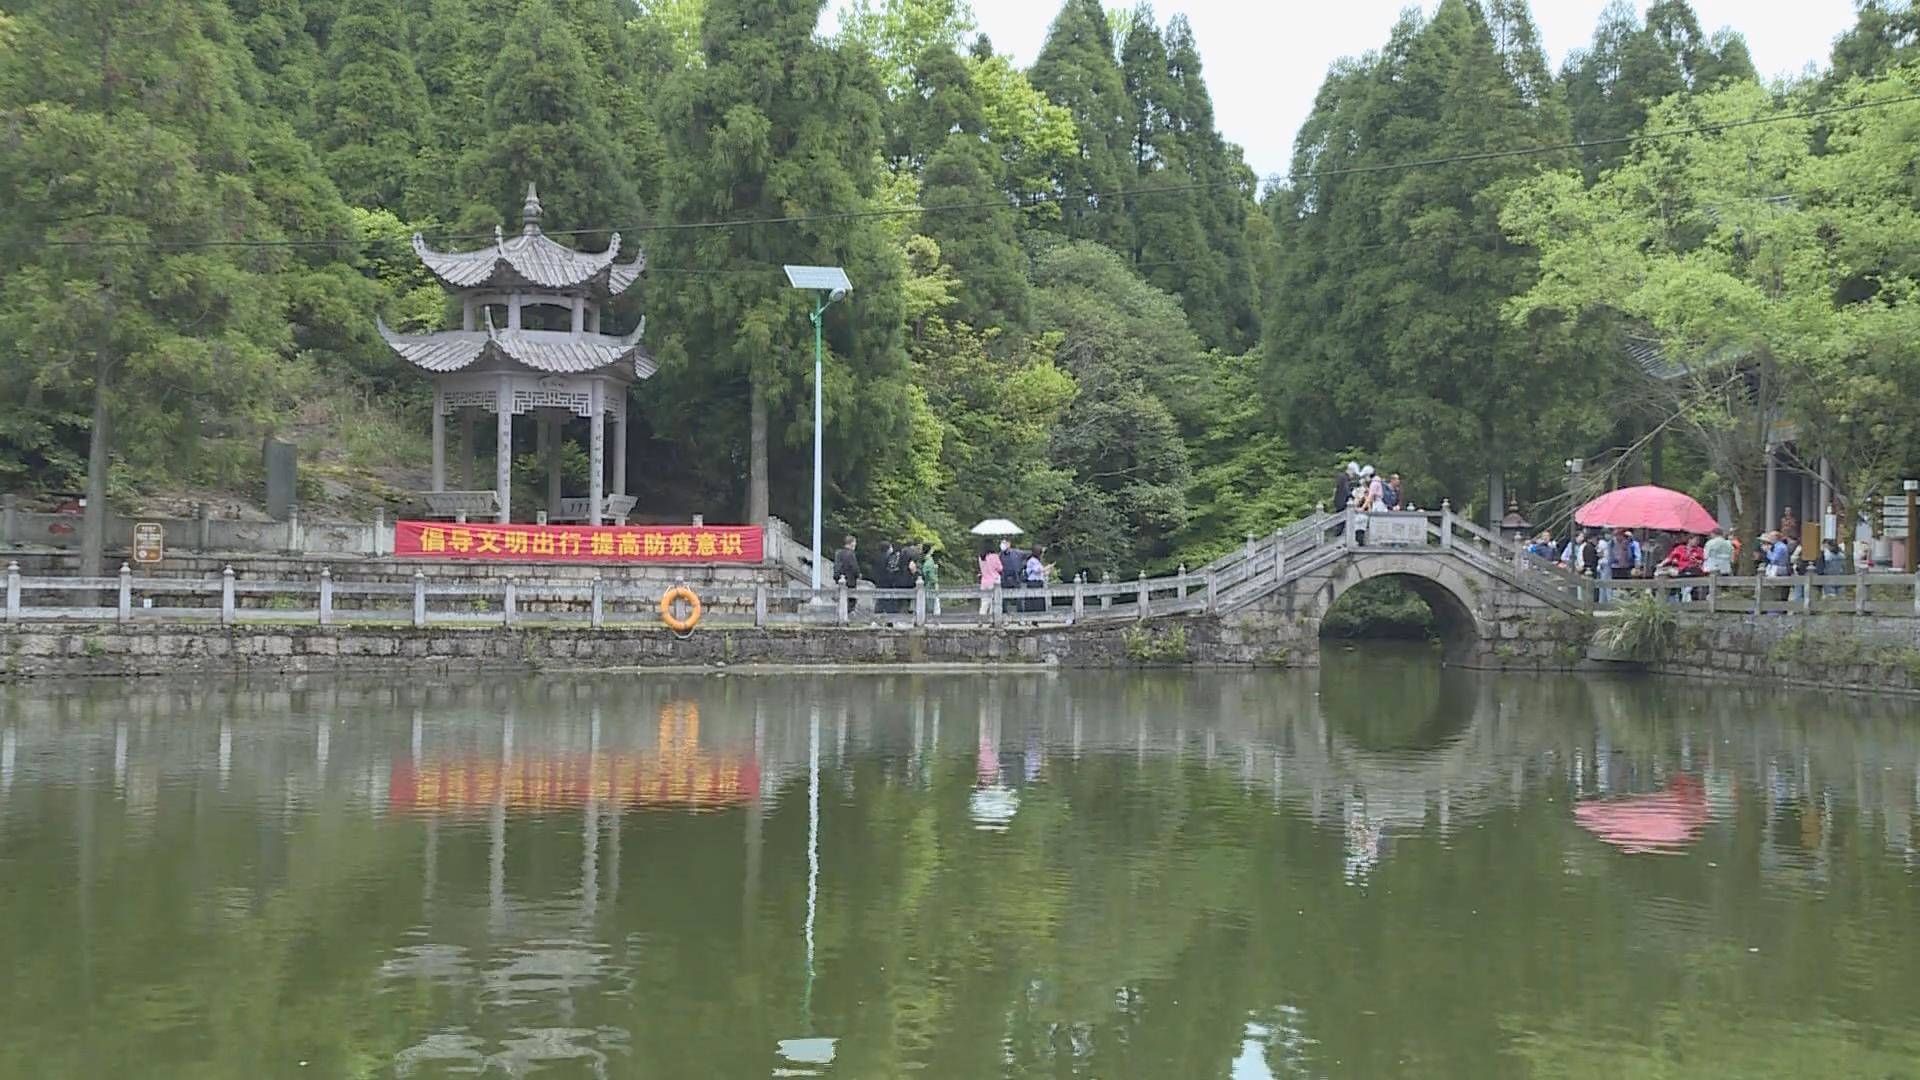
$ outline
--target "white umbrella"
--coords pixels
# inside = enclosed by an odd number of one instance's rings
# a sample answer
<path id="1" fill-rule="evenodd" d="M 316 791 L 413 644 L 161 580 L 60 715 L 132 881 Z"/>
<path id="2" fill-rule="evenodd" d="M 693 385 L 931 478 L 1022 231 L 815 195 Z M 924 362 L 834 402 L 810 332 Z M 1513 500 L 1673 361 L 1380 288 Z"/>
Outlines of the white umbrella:
<path id="1" fill-rule="evenodd" d="M 971 530 L 971 534 L 983 536 L 1014 536 L 1023 534 L 1024 530 L 1008 519 L 986 519 L 974 526 Z"/>

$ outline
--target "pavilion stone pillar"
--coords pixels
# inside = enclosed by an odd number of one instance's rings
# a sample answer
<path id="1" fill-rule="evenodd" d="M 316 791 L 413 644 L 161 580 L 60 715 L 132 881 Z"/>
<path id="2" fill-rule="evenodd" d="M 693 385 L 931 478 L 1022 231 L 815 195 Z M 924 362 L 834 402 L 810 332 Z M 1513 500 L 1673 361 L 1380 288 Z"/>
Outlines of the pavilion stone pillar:
<path id="1" fill-rule="evenodd" d="M 432 491 L 441 492 L 446 491 L 446 437 L 444 407 L 444 395 L 440 387 L 436 385 L 433 397 L 432 410 Z"/>
<path id="2" fill-rule="evenodd" d="M 604 523 L 604 472 L 605 438 L 604 386 L 602 380 L 596 379 L 590 383 L 590 408 L 591 412 L 589 508 L 588 523 L 597 526 Z"/>
<path id="3" fill-rule="evenodd" d="M 461 471 L 463 490 L 472 491 L 476 489 L 477 449 L 476 426 L 470 409 L 462 408 L 459 415 L 460 427 L 460 446 L 462 457 L 462 467 Z"/>
<path id="4" fill-rule="evenodd" d="M 573 300 L 571 314 L 571 333 L 577 337 L 585 331 L 585 296 L 575 296 Z"/>
<path id="5" fill-rule="evenodd" d="M 561 473 L 562 445 L 564 429 L 562 417 L 557 414 L 542 421 L 542 429 L 544 436 L 544 451 L 547 467 L 547 510 L 550 522 L 560 516 L 562 494 Z"/>
<path id="6" fill-rule="evenodd" d="M 511 484 L 513 400 L 511 379 L 504 375 L 499 378 L 496 394 L 496 427 L 495 486 L 498 503 L 498 522 L 504 524 L 511 521 Z"/>
<path id="7" fill-rule="evenodd" d="M 522 323 L 522 297 L 516 292 L 509 297 L 508 312 L 508 330 L 520 330 Z"/>
<path id="8" fill-rule="evenodd" d="M 623 401 L 623 406 L 615 421 L 614 472 L 613 487 L 615 495 L 624 496 L 628 494 L 627 483 L 627 437 L 628 425 L 626 405 L 631 404 Z"/>

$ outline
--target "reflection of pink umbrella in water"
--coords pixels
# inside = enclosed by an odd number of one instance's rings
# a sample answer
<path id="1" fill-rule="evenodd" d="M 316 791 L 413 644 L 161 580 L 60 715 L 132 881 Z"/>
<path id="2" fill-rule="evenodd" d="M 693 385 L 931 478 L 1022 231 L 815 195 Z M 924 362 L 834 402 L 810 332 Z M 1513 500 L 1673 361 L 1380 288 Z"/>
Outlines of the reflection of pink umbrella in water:
<path id="1" fill-rule="evenodd" d="M 1582 802 L 1573 809 L 1576 822 L 1603 841 L 1630 853 L 1677 853 L 1695 838 L 1709 818 L 1704 789 L 1699 778 L 1681 773 L 1673 778 L 1664 792 Z"/>

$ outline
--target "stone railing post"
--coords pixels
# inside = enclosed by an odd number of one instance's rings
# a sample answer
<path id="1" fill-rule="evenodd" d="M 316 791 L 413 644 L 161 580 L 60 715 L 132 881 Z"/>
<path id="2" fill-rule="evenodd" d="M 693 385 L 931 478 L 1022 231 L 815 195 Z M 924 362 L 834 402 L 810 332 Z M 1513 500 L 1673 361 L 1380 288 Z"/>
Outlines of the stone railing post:
<path id="1" fill-rule="evenodd" d="M 849 621 L 848 600 L 848 585 L 843 578 L 837 585 L 836 610 L 836 621 L 843 626 Z"/>
<path id="2" fill-rule="evenodd" d="M 517 616 L 517 582 L 515 578 L 510 577 L 505 581 L 503 596 L 503 625 L 511 627 L 515 623 Z"/>
<path id="3" fill-rule="evenodd" d="M 384 507 L 374 509 L 373 528 L 371 543 L 371 555 L 378 557 L 385 554 L 390 550 L 390 546 L 386 542 L 387 525 Z"/>
<path id="4" fill-rule="evenodd" d="M 419 628 L 426 627 L 427 621 L 426 586 L 425 577 L 422 571 L 416 570 L 413 579 L 413 598 L 412 621 L 414 627 Z"/>
<path id="5" fill-rule="evenodd" d="M 195 550 L 206 553 L 211 547 L 211 509 L 207 503 L 195 503 L 195 515 L 197 532 Z"/>
<path id="6" fill-rule="evenodd" d="M 1441 510 L 1440 533 L 1440 546 L 1444 549 L 1450 549 L 1453 545 L 1453 536 L 1454 514 L 1451 508 L 1450 499 L 1443 499 Z"/>
<path id="7" fill-rule="evenodd" d="M 1138 573 L 1136 615 L 1137 619 L 1144 620 L 1149 616 L 1149 596 L 1150 590 L 1144 570 Z"/>
<path id="8" fill-rule="evenodd" d="M 318 623 L 323 626 L 328 625 L 332 622 L 333 612 L 333 582 L 329 567 L 323 566 L 320 576 L 318 607 Z"/>
<path id="9" fill-rule="evenodd" d="M 1188 574 L 1187 567 L 1183 564 L 1178 567 L 1177 576 L 1177 599 L 1186 600 L 1188 593 Z"/>
<path id="10" fill-rule="evenodd" d="M 1072 615 L 1075 622 L 1082 620 L 1085 612 L 1085 574 L 1083 572 L 1075 577 L 1073 584 Z"/>
<path id="11" fill-rule="evenodd" d="M 1203 585 L 1205 590 L 1204 601 L 1204 610 L 1208 613 L 1216 613 L 1218 609 L 1217 600 L 1217 579 L 1214 571 L 1204 571 L 1203 578 Z"/>
<path id="12" fill-rule="evenodd" d="M 298 503 L 291 503 L 288 509 L 286 551 L 295 554 L 302 553 L 304 546 L 304 534 L 300 520 L 300 509 Z"/>
<path id="13" fill-rule="evenodd" d="M 124 623 L 131 621 L 131 570 L 129 564 L 123 563 L 118 574 L 117 620 Z"/>
<path id="14" fill-rule="evenodd" d="M 593 629 L 600 629 L 604 627 L 604 579 L 600 573 L 596 572 L 592 580 L 591 591 L 591 605 L 590 624 Z"/>
<path id="15" fill-rule="evenodd" d="M 1255 557 L 1256 549 L 1255 535 L 1250 532 L 1245 535 L 1244 557 L 1250 561 Z"/>
<path id="16" fill-rule="evenodd" d="M 1004 625 L 1005 618 L 1004 585 L 996 583 L 992 596 L 991 624 L 996 627 Z"/>
<path id="17" fill-rule="evenodd" d="M 914 586 L 913 609 L 913 624 L 917 627 L 923 627 L 926 623 L 927 601 L 924 581 L 917 579 Z"/>
<path id="18" fill-rule="evenodd" d="M 1284 583 L 1286 575 L 1286 556 L 1285 543 L 1277 532 L 1274 543 L 1275 550 L 1274 563 L 1274 583 L 1276 587 Z"/>
<path id="19" fill-rule="evenodd" d="M 1753 590 L 1754 599 L 1752 613 L 1757 616 L 1762 613 L 1763 605 L 1763 597 L 1765 590 L 1764 582 L 1767 580 L 1762 573 L 1756 572 L 1753 578 L 1754 585 Z"/>
<path id="20" fill-rule="evenodd" d="M 1920 574 L 1916 574 L 1913 582 L 1914 596 L 1913 608 L 1916 617 L 1920 617 Z M 1910 530 L 1909 543 L 1920 542 L 1920 537 L 1915 537 Z"/>
<path id="21" fill-rule="evenodd" d="M 1717 614 L 1719 597 L 1719 574 L 1710 574 L 1708 580 L 1708 588 L 1707 601 L 1709 614 Z"/>
<path id="22" fill-rule="evenodd" d="M 231 625 L 237 620 L 237 605 L 235 597 L 235 573 L 230 564 L 223 568 L 222 575 L 220 618 L 222 625 Z"/>
<path id="23" fill-rule="evenodd" d="M 18 521 L 17 496 L 13 494 L 0 495 L 0 542 L 10 546 L 18 542 Z"/>
<path id="24" fill-rule="evenodd" d="M 754 590 L 754 627 L 763 628 L 767 625 L 768 613 L 768 596 L 767 587 L 764 582 L 756 583 Z"/>
<path id="25" fill-rule="evenodd" d="M 1313 531 L 1313 541 L 1315 547 L 1323 546 L 1326 531 L 1323 525 Z M 1325 503 L 1317 503 L 1315 510 L 1316 517 L 1324 517 L 1326 513 Z M 1341 508 L 1341 513 L 1345 513 L 1345 508 Z"/>
<path id="26" fill-rule="evenodd" d="M 1854 576 L 1854 610 L 1856 615 L 1866 615 L 1869 596 L 1866 575 L 1856 570 Z M 1916 583 L 1916 589 L 1920 592 L 1920 583 Z"/>
<path id="27" fill-rule="evenodd" d="M 10 624 L 18 623 L 21 618 L 21 574 L 17 561 L 10 561 L 7 570 L 5 601 L 5 619 Z"/>
<path id="28" fill-rule="evenodd" d="M 1110 588 L 1102 593 L 1100 600 L 1100 607 L 1103 612 L 1110 610 L 1113 600 L 1112 592 Z M 1113 573 L 1109 570 L 1103 572 L 1102 584 L 1108 586 L 1113 584 Z"/>

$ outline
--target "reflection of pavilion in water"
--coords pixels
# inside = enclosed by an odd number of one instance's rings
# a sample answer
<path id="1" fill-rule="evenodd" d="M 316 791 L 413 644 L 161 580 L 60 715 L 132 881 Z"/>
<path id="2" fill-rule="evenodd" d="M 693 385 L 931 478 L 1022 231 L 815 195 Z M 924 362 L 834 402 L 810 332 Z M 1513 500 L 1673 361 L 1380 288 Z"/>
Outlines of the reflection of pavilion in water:
<path id="1" fill-rule="evenodd" d="M 669 700 L 657 706 L 657 730 L 653 747 L 605 746 L 602 705 L 590 701 L 585 746 L 556 746 L 556 727 L 546 716 L 537 724 L 543 745 L 516 747 L 516 710 L 509 709 L 501 722 L 497 756 L 481 758 L 465 746 L 443 757 L 426 748 L 421 716 L 416 710 L 410 754 L 392 766 L 388 803 L 393 810 L 427 816 L 422 940 L 397 947 L 380 974 L 389 981 L 423 981 L 476 990 L 476 1013 L 500 1016 L 517 1037 L 499 1039 L 496 1050 L 471 1033 L 471 1016 L 398 1052 L 393 1066 L 401 1076 L 430 1063 L 518 1075 L 544 1062 L 582 1063 L 596 1076 L 606 1076 L 609 1056 L 625 1054 L 631 1034 L 622 1026 L 572 1023 L 576 993 L 605 992 L 632 985 L 630 966 L 595 930 L 600 905 L 617 903 L 622 813 L 641 810 L 695 811 L 745 805 L 757 819 L 766 726 L 756 715 L 751 740 L 703 747 L 699 703 Z M 484 960 L 432 933 L 441 819 L 459 822 L 479 814 L 487 815 L 488 878 Z M 508 819 L 521 816 L 537 820 L 568 812 L 581 814 L 579 884 L 571 897 L 516 896 L 507 875 Z"/>

